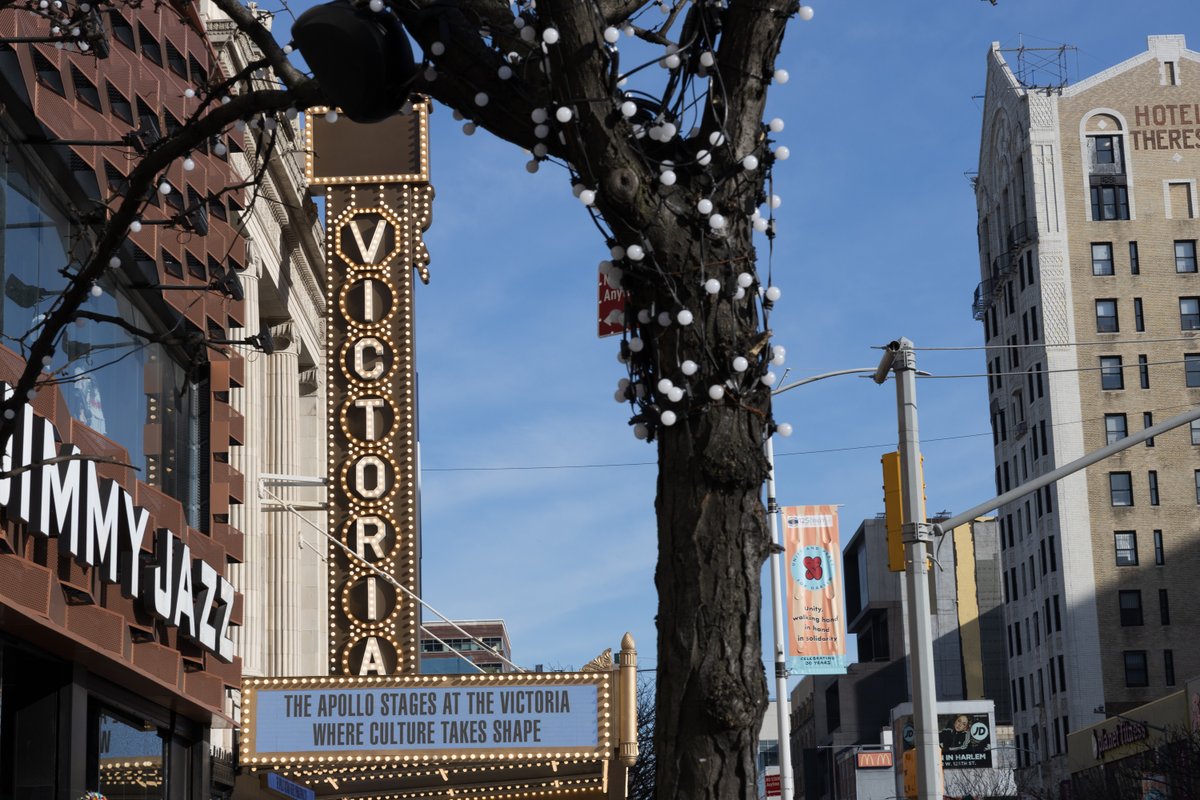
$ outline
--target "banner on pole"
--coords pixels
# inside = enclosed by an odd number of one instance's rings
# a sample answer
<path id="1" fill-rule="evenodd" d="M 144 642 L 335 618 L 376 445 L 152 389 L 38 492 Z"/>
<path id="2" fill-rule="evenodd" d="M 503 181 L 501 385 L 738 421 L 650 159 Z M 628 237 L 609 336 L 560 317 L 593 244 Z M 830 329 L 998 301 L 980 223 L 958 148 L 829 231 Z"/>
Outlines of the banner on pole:
<path id="1" fill-rule="evenodd" d="M 847 670 L 844 615 L 842 603 L 842 577 L 836 505 L 811 506 L 789 506 L 781 508 L 787 563 L 786 578 L 789 629 L 788 668 L 794 674 L 844 674 Z"/>

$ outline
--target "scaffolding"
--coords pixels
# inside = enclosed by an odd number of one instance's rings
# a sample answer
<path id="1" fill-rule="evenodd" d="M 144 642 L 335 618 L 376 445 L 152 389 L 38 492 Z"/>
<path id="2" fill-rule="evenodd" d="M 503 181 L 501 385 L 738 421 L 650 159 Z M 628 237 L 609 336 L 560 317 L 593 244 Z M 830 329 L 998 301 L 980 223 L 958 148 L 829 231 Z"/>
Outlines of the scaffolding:
<path id="1" fill-rule="evenodd" d="M 1016 53 L 1014 75 L 1025 90 L 1060 91 L 1069 83 L 1069 71 L 1068 54 L 1077 54 L 1077 47 L 1066 44 L 1050 47 L 1027 47 L 1024 43 L 1024 34 L 1019 34 L 1019 44 L 1016 48 L 1000 49 L 1005 56 Z"/>

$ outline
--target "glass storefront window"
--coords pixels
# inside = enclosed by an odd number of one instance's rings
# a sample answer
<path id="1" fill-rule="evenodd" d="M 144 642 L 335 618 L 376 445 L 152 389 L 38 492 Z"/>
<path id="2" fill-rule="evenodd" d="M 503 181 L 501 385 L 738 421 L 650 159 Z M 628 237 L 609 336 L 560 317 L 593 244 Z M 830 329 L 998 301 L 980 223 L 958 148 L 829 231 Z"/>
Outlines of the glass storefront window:
<path id="1" fill-rule="evenodd" d="M 54 373 L 73 417 L 126 448 L 132 464 L 140 468 L 139 478 L 183 503 L 189 524 L 200 526 L 199 384 L 168 347 L 148 343 L 115 325 L 89 321 L 66 330 L 49 370 Z M 19 352 L 68 282 L 61 272 L 72 260 L 72 252 L 83 244 L 82 232 L 57 206 L 37 175 L 19 154 L 10 152 L 8 162 L 0 162 L 0 217 L 4 222 L 0 235 L 0 285 L 5 289 L 0 311 L 0 335 L 5 345 Z M 158 328 L 111 275 L 101 281 L 102 296 L 90 298 L 83 308 L 94 313 L 118 317 L 145 331 Z"/>
<path id="2" fill-rule="evenodd" d="M 97 781 L 96 790 L 110 800 L 157 800 L 166 796 L 167 752 L 166 741 L 158 730 L 148 723 L 136 723 L 118 716 L 106 710 L 101 710 L 97 716 Z"/>

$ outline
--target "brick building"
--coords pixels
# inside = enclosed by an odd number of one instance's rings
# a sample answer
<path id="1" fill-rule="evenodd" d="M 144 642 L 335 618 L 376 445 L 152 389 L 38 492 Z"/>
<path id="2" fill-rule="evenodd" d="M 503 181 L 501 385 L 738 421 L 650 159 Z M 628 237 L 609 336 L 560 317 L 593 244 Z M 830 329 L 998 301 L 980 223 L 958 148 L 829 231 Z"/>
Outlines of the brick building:
<path id="1" fill-rule="evenodd" d="M 998 494 L 1142 428 L 1180 413 L 1200 401 L 1200 276 L 1197 272 L 1197 182 L 1200 172 L 1200 54 L 1187 49 L 1183 36 L 1151 36 L 1146 51 L 1073 85 L 1036 86 L 1022 81 L 997 44 L 990 50 L 977 184 L 981 279 L 973 309 L 985 332 Z M 1005 631 L 1019 757 L 1048 786 L 1065 779 L 1066 734 L 1100 720 L 1099 706 L 1116 713 L 1161 696 L 1200 670 L 1200 615 L 1189 591 L 1200 566 L 1200 424 L 1158 437 L 1000 509 Z"/>

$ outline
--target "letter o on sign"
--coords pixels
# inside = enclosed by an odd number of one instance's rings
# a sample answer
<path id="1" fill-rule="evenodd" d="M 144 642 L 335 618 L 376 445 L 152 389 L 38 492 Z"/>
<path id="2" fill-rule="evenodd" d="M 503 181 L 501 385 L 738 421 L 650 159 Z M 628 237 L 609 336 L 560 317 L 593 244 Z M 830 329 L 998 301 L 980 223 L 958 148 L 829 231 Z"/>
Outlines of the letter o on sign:
<path id="1" fill-rule="evenodd" d="M 380 498 L 388 491 L 390 482 L 389 468 L 386 462 L 376 455 L 365 455 L 355 462 L 352 481 L 352 487 L 356 494 L 366 500 L 375 500 Z"/>

